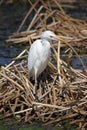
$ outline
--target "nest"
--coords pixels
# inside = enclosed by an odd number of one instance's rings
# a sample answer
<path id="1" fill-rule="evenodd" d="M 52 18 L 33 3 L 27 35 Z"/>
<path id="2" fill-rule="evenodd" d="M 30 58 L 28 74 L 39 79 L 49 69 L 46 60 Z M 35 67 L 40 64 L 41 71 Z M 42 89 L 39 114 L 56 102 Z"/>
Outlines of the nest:
<path id="1" fill-rule="evenodd" d="M 37 92 L 35 97 L 33 91 L 35 86 L 33 81 L 28 79 L 27 57 L 28 53 L 27 48 L 22 52 L 15 58 L 13 60 L 9 65 L 1 67 L 0 76 L 0 106 L 1 110 L 0 111 L 3 115 L 3 118 L 11 116 L 20 116 L 19 121 L 23 120 L 30 123 L 35 120 L 41 120 L 46 125 L 63 121 L 69 119 L 71 124 L 76 124 L 82 127 L 86 127 L 87 105 L 87 72 L 85 67 L 80 57 L 76 51 L 73 46 L 80 45 L 84 45 L 87 39 L 85 27 L 87 27 L 87 25 L 84 21 L 73 18 L 65 14 L 65 13 L 57 1 L 53 0 L 55 7 L 56 5 L 56 10 L 53 9 L 49 1 L 48 0 L 46 5 L 42 0 L 38 0 L 33 5 L 30 1 L 29 3 L 32 5 L 16 33 L 9 37 L 8 41 L 12 41 L 15 43 L 19 43 L 28 42 L 30 46 L 33 40 L 39 38 L 41 31 L 48 29 L 53 31 L 62 37 L 62 44 L 61 42 L 53 44 L 51 42 L 52 50 L 52 55 L 49 63 L 47 67 L 45 72 L 42 73 L 38 80 Z M 73 53 L 79 59 L 83 67 L 83 70 L 77 70 L 72 68 L 69 61 Z M 29 16 L 32 11 L 35 11 L 36 13 L 33 18 L 26 31 L 20 32 L 26 20 Z M 38 11 L 36 7 L 40 1 L 40 5 Z M 51 23 L 47 23 L 47 19 L 51 19 Z M 67 56 L 66 61 L 62 56 Z M 43 14 L 42 9 L 45 9 Z"/>

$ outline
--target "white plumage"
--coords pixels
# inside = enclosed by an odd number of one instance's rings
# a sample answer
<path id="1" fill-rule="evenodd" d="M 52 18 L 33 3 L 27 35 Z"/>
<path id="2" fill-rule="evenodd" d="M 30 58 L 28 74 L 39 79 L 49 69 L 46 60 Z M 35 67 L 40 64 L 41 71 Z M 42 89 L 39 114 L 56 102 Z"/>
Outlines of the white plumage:
<path id="1" fill-rule="evenodd" d="M 28 56 L 28 65 L 29 77 L 33 77 L 35 80 L 36 85 L 37 83 L 37 77 L 43 72 L 47 65 L 49 61 L 51 52 L 50 46 L 51 48 L 50 41 L 52 40 L 56 40 L 56 36 L 53 32 L 48 30 L 49 31 L 44 31 L 41 36 L 41 39 L 39 39 L 33 42 L 33 43 L 30 48 Z"/>

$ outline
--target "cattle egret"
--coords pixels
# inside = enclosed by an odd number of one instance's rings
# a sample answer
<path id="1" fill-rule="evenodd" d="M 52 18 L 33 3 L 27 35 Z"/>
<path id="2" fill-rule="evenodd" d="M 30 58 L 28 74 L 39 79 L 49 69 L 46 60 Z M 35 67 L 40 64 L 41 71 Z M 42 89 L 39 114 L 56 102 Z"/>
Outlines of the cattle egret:
<path id="1" fill-rule="evenodd" d="M 34 80 L 35 78 L 35 87 L 37 84 L 37 78 L 45 69 L 50 59 L 51 51 L 50 46 L 51 48 L 50 41 L 53 40 L 57 40 L 57 37 L 54 33 L 54 32 L 47 30 L 48 31 L 44 31 L 41 35 L 41 38 L 36 40 L 37 41 L 34 41 L 30 48 L 28 56 L 28 65 L 29 77 L 33 77 Z"/>

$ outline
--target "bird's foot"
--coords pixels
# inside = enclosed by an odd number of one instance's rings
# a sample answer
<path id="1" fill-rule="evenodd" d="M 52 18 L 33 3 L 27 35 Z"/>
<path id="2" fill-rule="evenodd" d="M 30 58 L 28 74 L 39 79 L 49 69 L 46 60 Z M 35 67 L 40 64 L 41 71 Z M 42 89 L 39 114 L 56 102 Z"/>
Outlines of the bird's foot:
<path id="1" fill-rule="evenodd" d="M 37 94 L 37 91 L 35 86 L 35 89 L 33 91 L 34 97 L 35 95 L 35 100 L 38 101 L 39 101 Z"/>

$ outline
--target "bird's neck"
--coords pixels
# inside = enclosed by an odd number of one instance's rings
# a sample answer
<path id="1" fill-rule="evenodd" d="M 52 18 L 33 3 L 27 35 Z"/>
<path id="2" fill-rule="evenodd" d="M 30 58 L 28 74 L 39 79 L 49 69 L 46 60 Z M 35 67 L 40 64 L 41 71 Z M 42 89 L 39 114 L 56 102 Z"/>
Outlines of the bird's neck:
<path id="1" fill-rule="evenodd" d="M 41 39 L 42 46 L 44 46 L 50 48 L 51 45 L 50 44 L 49 40 L 45 39 Z"/>
<path id="2" fill-rule="evenodd" d="M 40 39 L 44 42 L 48 42 L 46 41 L 50 42 L 50 40 L 48 39 L 42 38 L 44 39 Z"/>

